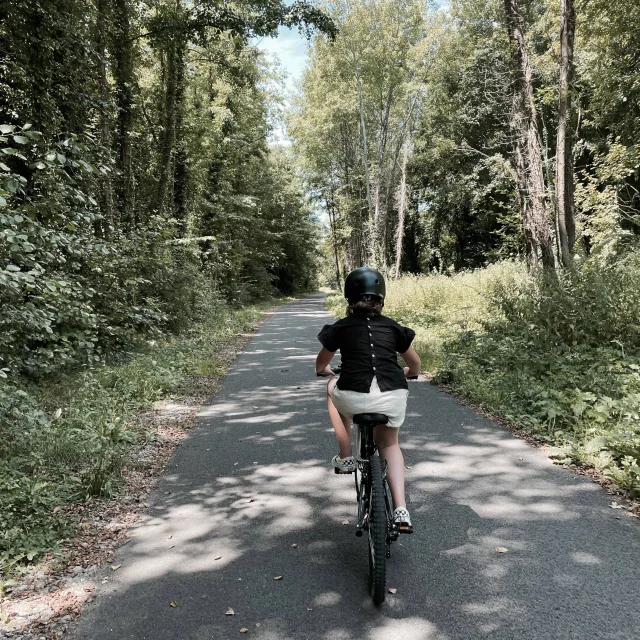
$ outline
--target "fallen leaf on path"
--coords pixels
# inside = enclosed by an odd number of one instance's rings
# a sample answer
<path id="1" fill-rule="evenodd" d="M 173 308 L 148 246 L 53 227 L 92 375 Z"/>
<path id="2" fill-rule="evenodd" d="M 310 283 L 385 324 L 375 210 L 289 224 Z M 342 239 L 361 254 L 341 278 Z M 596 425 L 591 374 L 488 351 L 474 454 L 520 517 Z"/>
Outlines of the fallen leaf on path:
<path id="1" fill-rule="evenodd" d="M 272 579 L 275 581 L 277 581 L 282 580 L 283 576 L 276 576 Z"/>
<path id="2" fill-rule="evenodd" d="M 396 594 L 397 592 L 397 588 L 390 588 L 389 587 L 388 592 L 392 594 Z"/>
<path id="3" fill-rule="evenodd" d="M 168 548 L 171 549 L 175 548 L 175 545 L 172 545 Z"/>
<path id="4" fill-rule="evenodd" d="M 297 543 L 296 545 L 295 543 L 291 545 L 293 549 L 294 548 L 297 548 Z"/>
<path id="5" fill-rule="evenodd" d="M 168 539 L 172 539 L 173 535 L 172 537 L 172 534 L 168 536 Z"/>
<path id="6" fill-rule="evenodd" d="M 222 559 L 222 555 L 219 555 L 215 557 L 214 560 L 217 560 L 215 561 Z"/>
<path id="7" fill-rule="evenodd" d="M 117 565 L 112 565 L 111 567 L 112 571 L 116 571 L 123 565 L 119 564 Z"/>
<path id="8" fill-rule="evenodd" d="M 234 463 L 234 466 L 237 466 L 238 464 L 238 462 Z"/>
<path id="9" fill-rule="evenodd" d="M 248 628 L 245 627 L 240 629 L 240 633 L 247 633 L 249 631 Z"/>
<path id="10" fill-rule="evenodd" d="M 254 465 L 259 463 L 256 461 L 255 461 L 251 464 L 255 464 Z"/>
<path id="11" fill-rule="evenodd" d="M 235 615 L 234 609 L 230 608 L 225 612 L 225 615 L 232 616 L 230 615 Z"/>
<path id="12" fill-rule="evenodd" d="M 177 601 L 173 601 L 170 603 L 170 607 L 175 608 L 179 605 L 178 604 Z"/>
<path id="13" fill-rule="evenodd" d="M 406 466 L 405 468 L 409 470 L 413 469 L 412 468 L 412 466 Z"/>
<path id="14" fill-rule="evenodd" d="M 350 523 L 350 521 L 349 520 L 345 520 L 341 523 L 344 525 L 349 525 Z"/>
<path id="15" fill-rule="evenodd" d="M 498 546 L 500 547 L 496 547 L 496 552 L 501 553 L 505 553 L 509 550 L 505 547 L 504 547 Z"/>
<path id="16" fill-rule="evenodd" d="M 307 611 L 313 611 L 313 609 L 311 608 L 307 608 Z"/>
<path id="17" fill-rule="evenodd" d="M 519 461 L 523 461 L 523 458 L 521 457 L 518 458 Z"/>
<path id="18" fill-rule="evenodd" d="M 620 505 L 615 501 L 610 504 L 610 506 L 611 508 L 616 509 L 624 509 L 624 505 Z"/>
<path id="19" fill-rule="evenodd" d="M 255 626 L 258 628 L 262 625 L 260 624 L 262 623 L 258 622 L 254 624 L 256 625 Z"/>
<path id="20" fill-rule="evenodd" d="M 254 502 L 254 498 L 250 498 L 245 501 L 245 502 L 250 503 Z"/>

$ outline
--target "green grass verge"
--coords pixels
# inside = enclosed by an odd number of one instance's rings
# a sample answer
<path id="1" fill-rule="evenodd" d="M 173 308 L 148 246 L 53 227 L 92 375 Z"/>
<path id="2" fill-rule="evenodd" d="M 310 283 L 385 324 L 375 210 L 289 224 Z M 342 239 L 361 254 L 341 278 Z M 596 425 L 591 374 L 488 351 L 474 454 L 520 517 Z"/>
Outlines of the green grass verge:
<path id="1" fill-rule="evenodd" d="M 574 462 L 599 469 L 635 498 L 640 496 L 640 265 L 637 254 L 612 266 L 587 264 L 552 281 L 528 272 L 521 264 L 508 262 L 453 276 L 439 275 L 401 278 L 389 283 L 384 313 L 417 330 L 414 346 L 422 358 L 423 369 L 460 396 L 513 423 L 537 439 L 551 446 L 551 455 L 561 462 Z M 338 294 L 328 297 L 328 307 L 336 316 L 344 316 L 344 299 Z"/>
<path id="2" fill-rule="evenodd" d="M 198 396 L 198 389 L 189 388 L 199 376 L 218 376 L 223 374 L 233 358 L 224 348 L 238 339 L 239 334 L 250 331 L 266 309 L 279 301 L 272 301 L 236 309 L 219 306 L 208 314 L 206 320 L 171 340 L 149 344 L 143 353 L 134 354 L 125 364 L 92 368 L 35 385 L 26 386 L 0 379 L 0 569 L 5 576 L 57 547 L 61 540 L 72 535 L 75 523 L 67 516 L 65 506 L 75 501 L 112 496 L 122 484 L 122 469 L 132 448 L 156 436 L 133 417 L 157 400 L 175 393 Z"/>

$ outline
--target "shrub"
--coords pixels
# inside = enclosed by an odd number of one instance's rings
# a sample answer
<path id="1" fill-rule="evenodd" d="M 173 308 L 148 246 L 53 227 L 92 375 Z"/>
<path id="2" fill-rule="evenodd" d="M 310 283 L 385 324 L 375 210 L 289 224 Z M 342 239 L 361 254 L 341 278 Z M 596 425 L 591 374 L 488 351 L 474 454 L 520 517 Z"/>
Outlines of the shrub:
<path id="1" fill-rule="evenodd" d="M 540 440 L 556 447 L 559 460 L 572 460 L 601 469 L 634 497 L 640 495 L 640 290 L 640 253 L 630 252 L 610 263 L 596 257 L 578 264 L 574 269 L 559 272 L 556 278 L 529 271 L 519 262 L 503 262 L 483 269 L 451 275 L 408 276 L 389 282 L 384 312 L 417 330 L 415 345 L 423 361 L 423 368 L 434 374 L 435 381 L 449 385 L 458 394 L 519 425 Z M 338 316 L 344 312 L 344 303 L 340 295 L 330 296 L 329 306 Z"/>

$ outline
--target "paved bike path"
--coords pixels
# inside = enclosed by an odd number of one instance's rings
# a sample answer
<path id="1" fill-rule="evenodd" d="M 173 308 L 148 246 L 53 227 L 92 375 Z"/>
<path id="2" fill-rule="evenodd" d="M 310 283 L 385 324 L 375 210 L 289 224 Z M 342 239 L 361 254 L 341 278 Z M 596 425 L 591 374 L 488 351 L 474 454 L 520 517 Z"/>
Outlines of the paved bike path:
<path id="1" fill-rule="evenodd" d="M 610 507 L 611 497 L 589 480 L 552 465 L 545 455 L 425 382 L 411 385 L 407 420 L 401 431 L 415 534 L 393 545 L 387 585 L 398 590 L 376 609 L 367 594 L 367 539 L 354 537 L 355 494 L 350 476 L 335 476 L 327 463 L 337 450 L 325 409 L 324 382 L 313 375 L 318 329 L 332 319 L 323 306 L 323 296 L 317 295 L 287 304 L 272 314 L 236 361 L 219 392 L 201 412 L 198 426 L 179 447 L 150 503 L 150 513 L 133 532 L 133 539 L 119 551 L 115 562 L 123 566 L 98 591 L 97 601 L 83 614 L 74 637 L 85 639 L 195 640 L 249 637 L 265 640 L 346 640 L 593 639 L 632 640 L 640 638 L 640 525 Z"/>

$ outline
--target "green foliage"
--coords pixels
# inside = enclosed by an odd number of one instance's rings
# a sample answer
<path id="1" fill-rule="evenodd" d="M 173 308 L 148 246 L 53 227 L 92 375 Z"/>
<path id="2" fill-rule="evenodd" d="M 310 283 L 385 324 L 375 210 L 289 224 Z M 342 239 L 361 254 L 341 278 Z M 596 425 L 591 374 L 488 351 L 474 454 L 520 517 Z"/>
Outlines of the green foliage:
<path id="1" fill-rule="evenodd" d="M 203 321 L 173 340 L 149 343 L 146 353 L 137 354 L 124 365 L 96 366 L 76 374 L 63 374 L 38 385 L 24 384 L 22 389 L 0 380 L 0 546 L 0 567 L 5 569 L 34 559 L 56 547 L 61 538 L 70 534 L 75 523 L 59 509 L 71 501 L 114 495 L 122 484 L 121 469 L 129 458 L 132 445 L 142 443 L 154 435 L 133 419 L 135 413 L 176 389 L 189 375 L 211 369 L 211 356 L 240 332 L 249 331 L 264 305 L 233 310 L 219 301 L 202 311 Z M 219 375 L 225 370 L 218 365 L 214 373 Z"/>
<path id="2" fill-rule="evenodd" d="M 408 273 L 470 269 L 525 253 L 513 142 L 513 85 L 512 52 L 507 33 L 503 1 L 455 0 L 436 10 L 420 5 L 415 26 L 410 19 L 412 2 L 371 2 L 360 0 L 349 5 L 336 1 L 327 4 L 342 29 L 332 46 L 316 37 L 299 99 L 291 119 L 291 129 L 309 187 L 336 222 L 328 235 L 327 262 L 337 250 L 341 265 L 348 270 L 368 261 L 396 275 L 391 265 L 399 250 L 401 271 Z M 585 257 L 597 252 L 603 258 L 629 244 L 640 232 L 640 129 L 637 59 L 640 25 L 632 0 L 624 0 L 613 5 L 605 0 L 576 1 L 577 31 L 571 123 L 574 151 L 577 239 L 576 252 Z M 554 163 L 559 81 L 559 2 L 552 0 L 518 2 L 524 22 L 538 122 L 548 212 L 554 213 Z M 399 215 L 397 197 L 401 183 L 399 134 L 412 140 L 405 189 L 410 199 L 405 218 Z M 360 123 L 356 70 L 360 73 L 364 120 L 370 149 L 368 163 L 364 159 L 364 130 Z M 391 6 L 398 18 L 376 22 Z M 387 253 L 381 258 L 371 248 L 381 241 Z M 367 168 L 374 204 L 367 204 Z M 393 54 L 386 45 L 388 37 L 399 39 Z M 385 196 L 378 199 L 381 175 Z M 413 111 L 402 113 L 408 99 Z M 372 214 L 378 228 L 370 230 Z"/>
<path id="3" fill-rule="evenodd" d="M 108 241 L 95 231 L 102 220 L 92 193 L 98 171 L 89 162 L 96 153 L 94 141 L 73 136 L 43 150 L 35 143 L 29 148 L 8 154 L 14 147 L 0 148 L 12 162 L 27 165 L 32 172 L 29 179 L 11 171 L 7 165 L 0 166 L 0 184 L 7 202 L 0 212 L 0 299 L 3 311 L 0 321 L 0 357 L 6 368 L 17 373 L 38 376 L 63 370 L 70 366 L 101 361 L 111 352 L 133 346 L 145 337 L 161 335 L 162 330 L 180 328 L 194 316 L 194 296 L 203 279 L 197 268 L 198 256 L 167 244 L 171 234 L 160 219 L 150 219 L 146 225 L 130 229 L 126 234 L 115 230 Z"/>
<path id="4" fill-rule="evenodd" d="M 638 322 L 640 315 L 640 256 L 636 251 L 608 265 L 594 259 L 551 280 L 546 275 L 527 272 L 522 264 L 508 262 L 451 276 L 404 277 L 389 283 L 384 312 L 417 330 L 415 346 L 423 362 L 423 369 L 432 372 L 436 381 L 450 386 L 456 393 L 498 415 L 503 416 L 541 441 L 557 448 L 552 451 L 560 461 L 573 461 L 599 468 L 633 496 L 640 496 L 640 336 Z M 344 314 L 344 299 L 337 295 L 329 297 L 329 307 L 338 315 Z"/>

